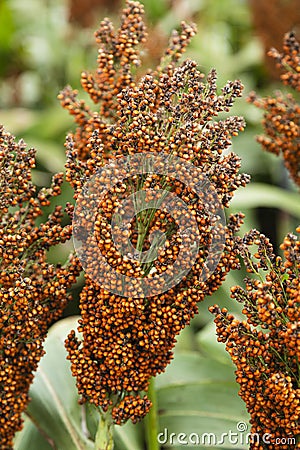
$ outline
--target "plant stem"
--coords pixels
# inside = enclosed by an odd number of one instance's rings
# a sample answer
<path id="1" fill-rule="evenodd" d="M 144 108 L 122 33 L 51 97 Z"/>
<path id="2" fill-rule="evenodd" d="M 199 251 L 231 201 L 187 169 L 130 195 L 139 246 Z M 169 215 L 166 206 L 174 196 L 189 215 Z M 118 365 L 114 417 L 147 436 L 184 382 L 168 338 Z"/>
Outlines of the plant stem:
<path id="1" fill-rule="evenodd" d="M 95 439 L 95 450 L 113 450 L 114 446 L 113 435 L 113 423 L 110 409 L 105 413 L 100 413 L 100 417 L 97 431 Z"/>
<path id="2" fill-rule="evenodd" d="M 151 378 L 147 394 L 152 403 L 152 406 L 145 420 L 146 430 L 147 450 L 160 450 L 159 444 L 157 439 L 158 431 L 157 403 L 154 382 L 154 378 Z"/>

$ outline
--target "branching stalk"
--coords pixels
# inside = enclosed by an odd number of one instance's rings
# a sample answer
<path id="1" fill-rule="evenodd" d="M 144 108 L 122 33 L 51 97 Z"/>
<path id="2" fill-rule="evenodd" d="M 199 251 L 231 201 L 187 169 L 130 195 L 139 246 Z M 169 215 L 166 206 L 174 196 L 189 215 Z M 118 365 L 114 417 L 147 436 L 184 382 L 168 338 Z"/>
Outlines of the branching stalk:
<path id="1" fill-rule="evenodd" d="M 159 444 L 157 439 L 158 433 L 158 422 L 157 407 L 157 403 L 155 387 L 154 378 L 151 378 L 147 394 L 152 403 L 152 406 L 148 414 L 145 419 L 146 426 L 146 430 L 147 450 L 160 450 Z"/>
<path id="2" fill-rule="evenodd" d="M 114 446 L 113 433 L 113 422 L 111 414 L 111 410 L 108 410 L 107 413 L 100 413 L 100 418 L 96 435 L 95 440 L 95 450 L 113 450 Z"/>

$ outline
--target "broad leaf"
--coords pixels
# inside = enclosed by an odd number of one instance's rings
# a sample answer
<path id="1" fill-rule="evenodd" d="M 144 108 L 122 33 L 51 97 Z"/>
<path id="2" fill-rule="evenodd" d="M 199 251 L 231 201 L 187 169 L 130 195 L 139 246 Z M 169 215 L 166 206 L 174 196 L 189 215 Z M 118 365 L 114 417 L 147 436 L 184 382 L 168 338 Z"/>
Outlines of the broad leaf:
<path id="1" fill-rule="evenodd" d="M 299 193 L 290 191 L 278 187 L 262 183 L 251 183 L 243 189 L 238 190 L 231 202 L 231 208 L 238 209 L 242 209 L 246 206 L 248 208 L 267 207 L 271 208 L 274 207 L 287 212 L 296 218 L 300 218 L 300 210 Z"/>
<path id="2" fill-rule="evenodd" d="M 241 421 L 248 430 L 248 415 L 243 402 L 238 395 L 238 386 L 235 380 L 234 369 L 228 362 L 224 363 L 209 357 L 203 357 L 197 351 L 188 353 L 177 353 L 174 360 L 164 373 L 156 378 L 156 384 L 159 413 L 159 433 L 160 442 L 164 449 L 182 449 L 190 447 L 200 449 L 208 448 L 209 444 L 214 448 L 228 449 L 235 448 L 237 444 L 229 437 L 230 433 L 237 433 L 238 445 L 239 450 L 248 448 L 246 442 L 246 434 L 238 431 Z"/>
<path id="3" fill-rule="evenodd" d="M 129 422 L 122 426 L 115 426 L 114 442 L 115 446 L 115 450 L 144 450 L 143 436 L 143 432 L 141 424 L 132 424 L 130 420 Z"/>
<path id="4" fill-rule="evenodd" d="M 217 361 L 225 364 L 229 365 L 231 369 L 231 374 L 235 370 L 235 366 L 234 366 L 228 353 L 226 352 L 224 344 L 217 341 L 216 332 L 216 328 L 212 319 L 201 331 L 197 333 L 196 337 L 196 341 L 199 347 L 199 351 L 210 359 L 212 358 Z M 237 313 L 236 316 L 240 316 Z"/>
<path id="5" fill-rule="evenodd" d="M 28 417 L 24 416 L 24 422 L 22 431 L 17 433 L 15 437 L 14 444 L 14 450 L 42 450 L 40 449 L 47 450 L 53 450 L 53 448 L 42 435 L 38 430 L 38 429 L 34 424 Z"/>

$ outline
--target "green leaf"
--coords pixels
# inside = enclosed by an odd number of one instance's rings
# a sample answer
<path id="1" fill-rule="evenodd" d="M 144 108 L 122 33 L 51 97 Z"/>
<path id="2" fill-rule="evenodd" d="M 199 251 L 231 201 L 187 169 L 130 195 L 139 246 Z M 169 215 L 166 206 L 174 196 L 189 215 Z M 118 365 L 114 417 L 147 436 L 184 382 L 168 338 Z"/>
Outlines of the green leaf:
<path id="1" fill-rule="evenodd" d="M 5 72 L 6 66 L 10 61 L 5 60 L 4 57 L 5 56 L 12 59 L 12 46 L 15 29 L 15 23 L 14 25 L 13 15 L 8 1 L 4 0 L 0 3 L 0 40 L 1 44 L 0 49 L 1 64 L 0 71 L 2 77 Z"/>
<path id="2" fill-rule="evenodd" d="M 168 5 L 166 1 L 164 0 L 153 0 L 146 6 L 148 6 L 147 10 L 147 14 L 151 21 L 156 21 L 166 14 L 168 10 Z"/>
<path id="3" fill-rule="evenodd" d="M 66 359 L 67 353 L 64 347 L 64 341 L 71 329 L 76 329 L 77 325 L 77 318 L 71 317 L 56 323 L 50 330 L 44 346 L 47 354 L 42 358 L 29 394 L 31 399 L 28 409 L 28 414 L 43 432 L 55 442 L 55 447 L 59 450 L 78 450 L 93 449 L 93 444 L 84 433 L 84 428 L 82 425 L 82 408 L 78 403 L 79 398 L 76 389 L 75 380 L 72 376 L 70 369 L 70 363 Z"/>
<path id="4" fill-rule="evenodd" d="M 214 323 L 212 319 L 201 331 L 197 333 L 196 337 L 196 341 L 199 347 L 200 352 L 204 353 L 208 357 L 213 358 L 213 359 L 230 366 L 232 371 L 234 370 L 234 366 L 228 353 L 226 352 L 224 344 L 218 342 L 216 338 L 216 328 Z"/>
<path id="5" fill-rule="evenodd" d="M 285 281 L 289 279 L 289 274 L 286 273 L 282 275 L 281 278 L 282 281 Z"/>
<path id="6" fill-rule="evenodd" d="M 47 450 L 53 450 L 53 448 L 42 435 L 38 430 L 38 429 L 34 424 L 29 418 L 30 417 L 24 416 L 24 423 L 22 431 L 17 433 L 14 440 L 14 450 L 42 450 L 40 449 Z"/>
<path id="7" fill-rule="evenodd" d="M 114 441 L 116 450 L 144 450 L 143 436 L 143 432 L 141 424 L 133 424 L 129 420 L 125 425 L 121 426 L 115 426 L 114 433 Z"/>
<path id="8" fill-rule="evenodd" d="M 84 404 L 84 412 L 87 428 L 90 435 L 93 440 L 95 439 L 96 434 L 98 425 L 99 417 L 99 412 L 96 406 L 89 403 Z"/>
<path id="9" fill-rule="evenodd" d="M 241 270 L 237 270 L 235 271 L 231 271 L 227 274 L 225 279 L 222 284 L 217 291 L 210 296 L 206 298 L 204 302 L 200 302 L 198 306 L 198 313 L 193 319 L 191 323 L 196 330 L 203 329 L 207 324 L 211 322 L 213 318 L 212 314 L 208 310 L 209 306 L 217 304 L 222 308 L 223 307 L 227 308 L 231 313 L 235 314 L 241 314 L 242 308 L 241 304 L 237 302 L 233 302 L 230 296 L 230 291 L 231 287 L 237 285 L 241 285 L 245 277 L 245 273 Z M 212 338 L 212 336 L 216 336 L 215 330 L 213 330 L 209 339 L 212 343 L 216 345 L 217 344 L 216 339 Z M 246 231 L 253 227 L 250 226 Z"/>
<path id="10" fill-rule="evenodd" d="M 268 207 L 274 207 L 287 212 L 296 218 L 300 218 L 300 202 L 298 193 L 286 190 L 279 187 L 261 183 L 251 183 L 243 189 L 239 189 L 232 200 L 231 207 L 235 209 L 242 209 L 245 205 L 247 208 Z"/>
<path id="11" fill-rule="evenodd" d="M 157 377 L 156 384 L 158 402 L 160 442 L 164 449 L 181 449 L 191 447 L 195 448 L 195 439 L 199 439 L 196 449 L 206 448 L 209 441 L 213 444 L 213 448 L 231 449 L 236 448 L 236 443 L 232 443 L 229 437 L 230 433 L 237 433 L 239 449 L 247 449 L 246 436 L 237 429 L 238 423 L 243 422 L 248 429 L 248 415 L 243 402 L 238 395 L 238 386 L 235 380 L 234 369 L 230 365 L 211 358 L 206 358 L 195 352 L 188 353 L 177 353 L 175 358 L 164 374 Z M 224 442 L 221 441 L 223 433 Z M 179 433 L 185 433 L 185 437 Z"/>

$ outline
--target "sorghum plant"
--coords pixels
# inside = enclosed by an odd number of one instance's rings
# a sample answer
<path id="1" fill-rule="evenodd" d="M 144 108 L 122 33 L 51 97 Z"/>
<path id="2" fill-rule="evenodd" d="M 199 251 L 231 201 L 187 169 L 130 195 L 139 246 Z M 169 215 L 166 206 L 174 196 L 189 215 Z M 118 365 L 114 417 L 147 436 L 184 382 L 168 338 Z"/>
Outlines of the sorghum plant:
<path id="1" fill-rule="evenodd" d="M 300 148 L 299 144 L 300 130 L 300 105 L 295 95 L 289 94 L 284 94 L 278 91 L 275 97 L 270 97 L 259 99 L 254 93 L 250 95 L 249 100 L 257 106 L 265 111 L 263 122 L 264 129 L 266 134 L 258 137 L 258 141 L 262 144 L 263 148 L 268 151 L 277 155 L 282 154 L 284 163 L 289 172 L 291 177 L 296 184 L 300 187 Z M 300 92 L 300 48 L 299 43 L 296 39 L 294 34 L 292 32 L 285 34 L 283 45 L 283 54 L 274 49 L 270 50 L 269 55 L 275 58 L 278 67 L 284 70 L 281 76 L 282 82 L 296 91 Z"/>
<path id="2" fill-rule="evenodd" d="M 239 321 L 225 309 L 214 306 L 209 309 L 216 316 L 215 321 L 217 329 L 218 341 L 226 343 L 226 349 L 237 368 L 235 377 L 240 385 L 239 393 L 244 401 L 251 416 L 251 449 L 286 449 L 299 448 L 296 443 L 300 433 L 299 419 L 300 407 L 300 369 L 299 365 L 300 355 L 299 343 L 300 305 L 300 244 L 299 237 L 291 233 L 286 236 L 281 247 L 284 252 L 284 259 L 274 255 L 269 239 L 253 229 L 240 240 L 239 250 L 249 273 L 255 274 L 255 278 L 247 278 L 245 290 L 238 286 L 232 287 L 232 298 L 243 304 L 243 312 L 248 320 Z M 253 244 L 258 246 L 258 251 L 253 255 L 248 248 Z M 300 226 L 296 231 L 300 233 Z"/>
<path id="3" fill-rule="evenodd" d="M 166 190 L 182 200 L 196 219 L 200 237 L 199 251 L 189 272 L 175 285 L 159 294 L 146 296 L 138 290 L 125 297 L 120 286 L 119 294 L 110 292 L 97 283 L 97 279 L 87 272 L 85 285 L 80 296 L 81 317 L 79 329 L 83 338 L 76 338 L 74 330 L 69 334 L 66 344 L 73 374 L 77 380 L 77 386 L 83 402 L 89 401 L 109 414 L 117 425 L 131 419 L 134 423 L 144 417 L 152 404 L 146 395 L 151 377 L 162 372 L 171 360 L 176 336 L 190 321 L 197 311 L 197 303 L 218 289 L 229 270 L 240 267 L 233 238 L 242 220 L 242 215 L 231 216 L 220 232 L 224 238 L 224 246 L 213 274 L 199 281 L 200 274 L 204 272 L 211 242 L 215 236 L 205 206 L 211 199 L 197 196 L 193 190 L 193 180 L 180 181 L 174 176 L 149 173 L 142 176 L 136 175 L 116 184 L 99 204 L 95 222 L 96 244 L 91 235 L 88 241 L 92 248 L 85 257 L 91 266 L 99 248 L 116 272 L 129 275 L 133 278 L 153 279 L 153 275 L 171 272 L 175 260 L 185 243 L 176 230 L 176 217 L 161 210 L 141 211 L 123 231 L 126 241 L 130 240 L 137 251 L 146 251 L 150 248 L 149 237 L 153 231 L 162 230 L 166 237 L 165 248 L 151 264 L 124 258 L 113 242 L 111 222 L 113 214 L 123 200 L 135 192 L 152 188 Z M 146 38 L 142 4 L 129 0 L 123 12 L 120 29 L 115 31 L 111 22 L 105 18 L 96 34 L 98 46 L 98 66 L 95 74 L 83 72 L 81 82 L 83 87 L 97 106 L 95 112 L 83 101 L 77 99 L 77 92 L 68 87 L 59 95 L 62 105 L 74 116 L 77 126 L 76 131 L 67 139 L 67 178 L 74 189 L 74 198 L 84 204 L 82 190 L 86 182 L 110 161 L 118 162 L 120 158 L 148 152 L 158 156 L 164 154 L 180 158 L 198 168 L 214 189 L 221 206 L 227 208 L 236 189 L 248 182 L 249 176 L 238 173 L 241 161 L 234 153 L 223 153 L 231 144 L 231 138 L 244 128 L 243 118 L 229 116 L 223 120 L 215 118 L 221 113 L 228 112 L 236 98 L 241 96 L 242 88 L 240 81 L 228 82 L 218 93 L 215 70 L 211 70 L 207 77 L 199 71 L 194 61 L 178 62 L 195 31 L 194 26 L 183 24 L 180 32 L 174 32 L 159 67 L 139 77 L 136 71 L 141 62 L 138 47 Z M 78 207 L 77 213 L 80 217 L 82 240 L 91 230 L 91 215 L 85 215 L 84 208 Z M 178 173 L 184 169 L 178 165 Z"/>
<path id="4" fill-rule="evenodd" d="M 232 288 L 232 298 L 244 304 L 243 312 L 247 320 L 241 321 L 216 305 L 209 309 L 216 317 L 218 341 L 226 343 L 226 348 L 237 368 L 235 377 L 240 385 L 240 395 L 245 402 L 251 417 L 251 431 L 252 435 L 250 448 L 271 449 L 280 448 L 284 449 L 299 448 L 300 374 L 299 326 L 300 322 L 299 310 L 300 302 L 300 246 L 299 237 L 291 233 L 286 236 L 281 246 L 285 259 L 274 255 L 272 246 L 267 238 L 256 230 L 252 230 L 239 240 L 238 249 L 249 273 L 255 274 L 255 278 L 246 278 L 246 289 L 236 286 Z M 251 102 L 267 111 L 263 120 L 266 136 L 260 136 L 258 140 L 266 150 L 278 154 L 282 153 L 285 164 L 295 183 L 300 185 L 300 162 L 299 139 L 300 108 L 293 96 L 277 93 L 277 97 L 258 100 L 254 93 L 250 97 Z M 270 52 L 284 72 L 281 77 L 283 83 L 299 91 L 300 84 L 299 55 L 299 44 L 292 33 L 287 33 L 284 39 L 284 52 L 280 55 L 274 48 Z M 252 254 L 248 247 L 254 244 L 258 246 L 258 253 Z M 300 233 L 300 226 L 296 231 Z"/>
<path id="5" fill-rule="evenodd" d="M 28 391 L 43 352 L 43 342 L 50 324 L 59 318 L 69 298 L 68 289 L 76 280 L 78 273 L 78 260 L 72 257 L 65 266 L 49 264 L 47 260 L 47 251 L 50 247 L 66 241 L 71 237 L 71 225 L 62 226 L 61 221 L 63 214 L 62 207 L 58 206 L 45 222 L 38 224 L 44 208 L 50 205 L 50 199 L 58 195 L 63 178 L 61 173 L 54 176 L 51 188 L 38 190 L 31 181 L 31 170 L 35 165 L 35 149 L 27 149 L 23 141 L 16 143 L 13 136 L 1 126 L 0 131 L 0 298 L 0 446 L 3 450 L 12 448 L 12 442 L 15 432 L 22 428 L 22 415 L 28 403 Z"/>

